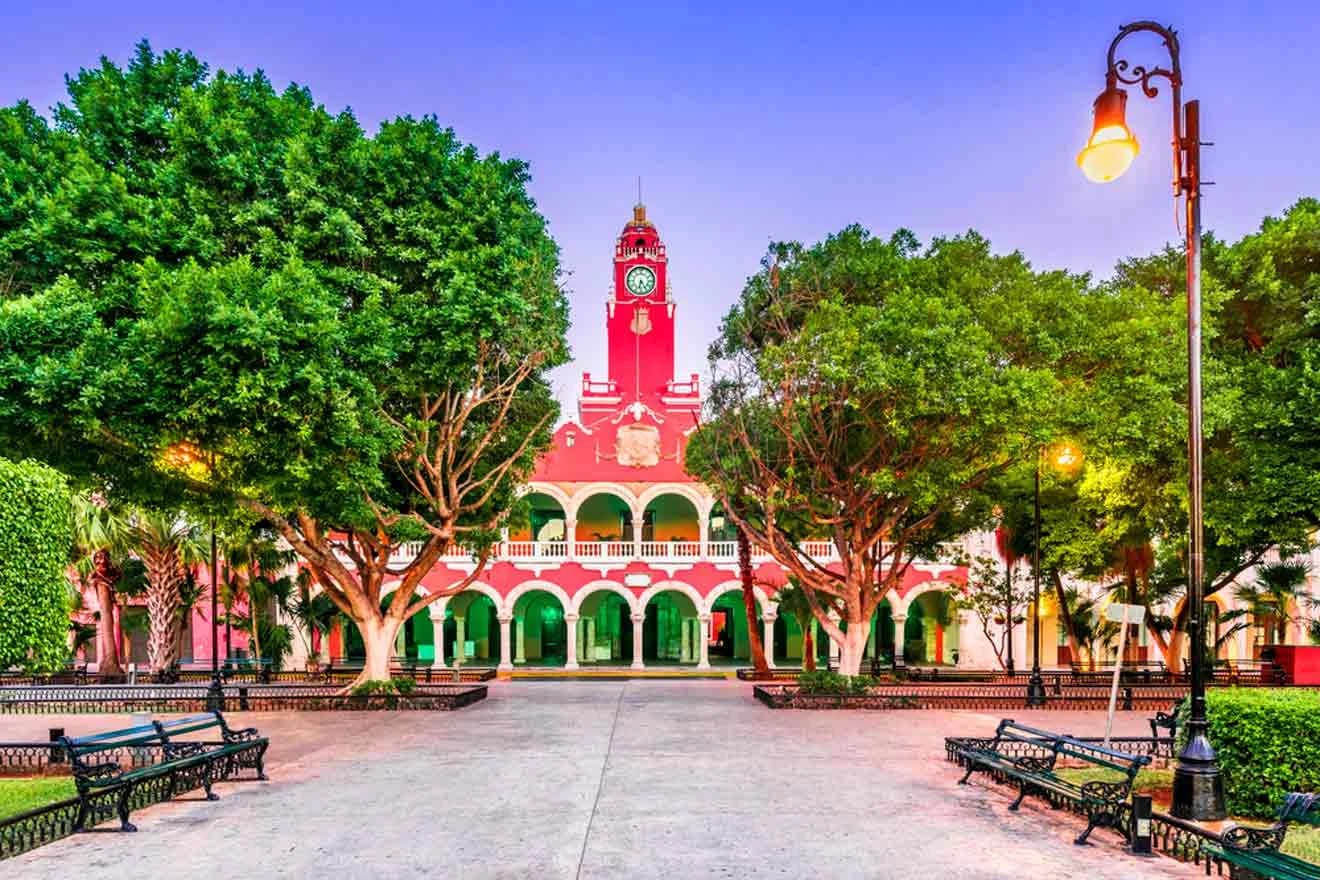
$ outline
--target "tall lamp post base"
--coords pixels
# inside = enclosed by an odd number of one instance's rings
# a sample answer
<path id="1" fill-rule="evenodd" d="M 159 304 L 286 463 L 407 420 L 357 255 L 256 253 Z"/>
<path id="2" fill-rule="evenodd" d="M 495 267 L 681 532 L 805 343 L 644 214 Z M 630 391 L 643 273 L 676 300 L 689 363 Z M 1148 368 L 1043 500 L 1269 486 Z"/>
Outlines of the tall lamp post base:
<path id="1" fill-rule="evenodd" d="M 214 672 L 206 694 L 206 706 L 208 711 L 218 711 L 223 712 L 225 707 L 225 696 L 219 672 Z"/>
<path id="2" fill-rule="evenodd" d="M 1203 733 L 1190 736 L 1188 745 L 1179 756 L 1174 775 L 1172 796 L 1171 813 L 1174 817 L 1193 820 L 1221 820 L 1227 817 L 1225 805 L 1223 778 L 1215 762 L 1215 753 Z"/>
<path id="3" fill-rule="evenodd" d="M 1034 670 L 1028 682 L 1027 697 L 1027 707 L 1034 707 L 1044 706 L 1047 701 L 1047 697 L 1044 680 L 1038 670 Z"/>

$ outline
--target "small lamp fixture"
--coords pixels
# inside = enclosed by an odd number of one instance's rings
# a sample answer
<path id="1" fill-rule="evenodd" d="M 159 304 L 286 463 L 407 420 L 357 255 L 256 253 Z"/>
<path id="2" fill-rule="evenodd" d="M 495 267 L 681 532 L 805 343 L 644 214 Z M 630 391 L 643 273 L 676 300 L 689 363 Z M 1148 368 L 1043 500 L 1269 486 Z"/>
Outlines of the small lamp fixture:
<path id="1" fill-rule="evenodd" d="M 1089 180 L 1099 183 L 1109 182 L 1124 174 L 1139 152 L 1139 145 L 1125 122 L 1126 91 L 1118 88 L 1111 79 L 1106 89 L 1095 99 L 1093 113 L 1094 117 L 1093 132 L 1084 149 L 1078 154 L 1077 161 L 1080 168 Z"/>
<path id="2" fill-rule="evenodd" d="M 1082 452 L 1076 447 L 1067 443 L 1059 445 L 1054 451 L 1053 458 L 1053 465 L 1060 470 L 1070 472 L 1076 469 L 1082 463 Z"/>

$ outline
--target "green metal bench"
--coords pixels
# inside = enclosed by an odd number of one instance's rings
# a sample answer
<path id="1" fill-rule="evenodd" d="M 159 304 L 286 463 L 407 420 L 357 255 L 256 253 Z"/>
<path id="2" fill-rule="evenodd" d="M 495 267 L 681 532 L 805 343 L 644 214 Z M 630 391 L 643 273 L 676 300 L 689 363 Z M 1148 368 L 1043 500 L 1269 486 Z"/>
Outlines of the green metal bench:
<path id="1" fill-rule="evenodd" d="M 1230 876 L 1237 878 L 1274 878 L 1278 880 L 1320 880 L 1320 866 L 1280 852 L 1289 824 L 1297 822 L 1320 827 L 1320 795 L 1307 793 L 1292 793 L 1287 796 L 1278 811 L 1278 820 L 1274 825 L 1262 828 L 1235 826 L 1224 831 L 1221 837 L 1222 844 L 1207 844 L 1202 851 L 1206 858 L 1206 874 L 1210 873 L 1212 861 L 1217 861 L 1221 875 L 1224 863 L 1230 865 Z"/>
<path id="2" fill-rule="evenodd" d="M 1150 757 L 1127 754 L 1063 735 L 1018 724 L 1010 718 L 999 723 L 994 739 L 966 740 L 952 750 L 967 770 L 959 784 L 966 784 L 973 772 L 980 770 L 998 775 L 1017 784 L 1020 793 L 1009 809 L 1015 812 L 1028 794 L 1038 794 L 1056 804 L 1060 799 L 1074 801 L 1088 816 L 1088 827 L 1074 840 L 1077 845 L 1085 844 L 1095 827 L 1106 826 L 1119 829 L 1123 808 L 1139 770 L 1150 763 Z M 1056 775 L 1056 765 L 1060 758 L 1119 772 L 1125 777 L 1120 781 L 1093 781 L 1077 784 Z"/>
<path id="3" fill-rule="evenodd" d="M 115 807 L 123 831 L 130 832 L 138 830 L 129 820 L 135 794 L 145 788 L 154 788 L 164 801 L 183 791 L 204 788 L 207 800 L 219 799 L 212 791 L 213 782 L 232 777 L 240 767 L 254 767 L 258 779 L 264 779 L 264 754 L 269 742 L 254 729 L 236 730 L 229 728 L 220 712 L 209 712 L 183 718 L 137 726 L 84 737 L 61 737 L 60 741 L 69 759 L 80 801 L 74 830 L 83 830 L 94 809 L 92 795 L 112 788 L 116 790 Z M 159 751 L 161 760 L 138 767 L 126 767 L 110 755 L 125 750 Z M 176 741 L 171 737 L 216 730 L 222 738 L 218 742 Z"/>

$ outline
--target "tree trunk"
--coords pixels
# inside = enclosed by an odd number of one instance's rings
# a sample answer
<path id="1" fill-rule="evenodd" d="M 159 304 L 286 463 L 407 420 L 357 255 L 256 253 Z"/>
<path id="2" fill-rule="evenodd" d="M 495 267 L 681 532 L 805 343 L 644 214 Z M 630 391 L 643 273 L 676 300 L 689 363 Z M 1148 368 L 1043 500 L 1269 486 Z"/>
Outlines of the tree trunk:
<path id="1" fill-rule="evenodd" d="M 1055 590 L 1059 613 L 1059 618 L 1064 624 L 1071 656 L 1074 663 L 1079 663 L 1081 659 L 1080 647 L 1067 599 L 1059 571 L 1054 569 L 1050 574 Z"/>
<path id="2" fill-rule="evenodd" d="M 143 552 L 143 560 L 146 570 L 147 587 L 146 596 L 149 620 L 148 659 L 152 674 L 160 674 L 170 669 L 177 659 L 178 638 L 176 628 L 181 600 L 181 589 L 185 579 L 176 551 L 172 549 L 158 552 Z"/>
<path id="3" fill-rule="evenodd" d="M 355 621 L 362 635 L 365 651 L 365 658 L 362 672 L 350 687 L 354 687 L 368 681 L 390 681 L 390 661 L 401 622 L 380 614 L 373 620 Z"/>
<path id="4" fill-rule="evenodd" d="M 839 672 L 844 675 L 855 676 L 859 674 L 865 648 L 869 638 L 869 632 L 863 621 L 849 621 L 849 625 L 843 633 L 844 638 L 841 646 Z"/>
<path id="5" fill-rule="evenodd" d="M 769 674 L 769 666 L 765 653 L 763 641 L 756 612 L 756 603 L 751 562 L 751 545 L 746 535 L 740 528 L 737 534 L 739 571 L 748 630 L 751 658 L 756 672 Z"/>
<path id="6" fill-rule="evenodd" d="M 122 672 L 117 641 L 115 637 L 115 613 L 113 580 L 107 577 L 102 577 L 98 571 L 92 578 L 95 589 L 99 611 L 97 623 L 97 649 L 98 671 L 102 674 L 117 675 Z"/>
<path id="7" fill-rule="evenodd" d="M 799 625 L 802 632 L 802 641 L 803 667 L 804 671 L 812 672 L 816 671 L 815 647 L 810 618 L 805 621 L 799 620 Z"/>

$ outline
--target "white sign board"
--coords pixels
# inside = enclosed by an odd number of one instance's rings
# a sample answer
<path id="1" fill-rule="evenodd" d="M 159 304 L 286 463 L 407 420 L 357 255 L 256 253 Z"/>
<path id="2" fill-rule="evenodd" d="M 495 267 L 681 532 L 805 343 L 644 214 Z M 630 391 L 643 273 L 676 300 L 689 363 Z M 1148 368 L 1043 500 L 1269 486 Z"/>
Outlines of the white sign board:
<path id="1" fill-rule="evenodd" d="M 1106 618 L 1111 621 L 1118 622 L 1130 622 L 1134 623 L 1144 618 L 1144 605 L 1127 605 L 1119 603 L 1112 603 L 1106 607 Z"/>

